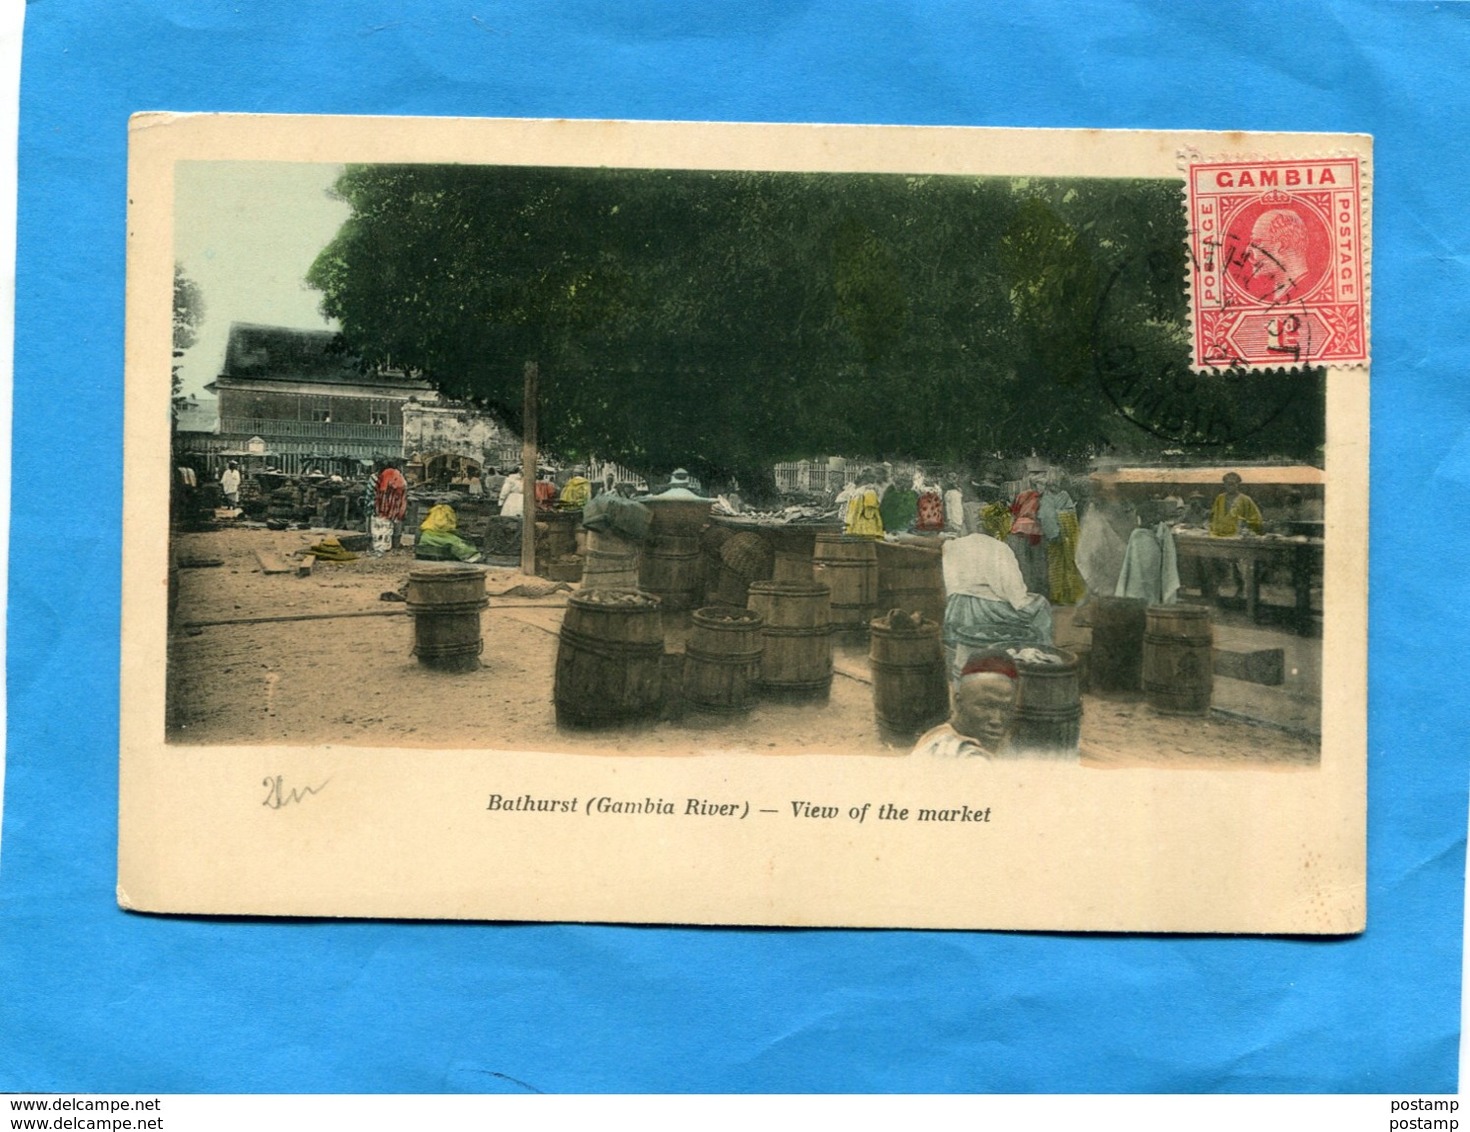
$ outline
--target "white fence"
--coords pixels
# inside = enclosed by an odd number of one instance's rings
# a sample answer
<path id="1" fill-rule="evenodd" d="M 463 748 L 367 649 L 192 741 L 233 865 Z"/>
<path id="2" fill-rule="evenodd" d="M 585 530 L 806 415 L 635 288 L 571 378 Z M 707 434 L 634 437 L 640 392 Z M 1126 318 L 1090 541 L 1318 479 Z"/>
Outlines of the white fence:
<path id="1" fill-rule="evenodd" d="M 819 457 L 815 459 L 781 463 L 775 465 L 774 476 L 778 490 L 789 492 L 835 493 L 841 490 L 847 477 L 848 461 L 841 457 Z"/>

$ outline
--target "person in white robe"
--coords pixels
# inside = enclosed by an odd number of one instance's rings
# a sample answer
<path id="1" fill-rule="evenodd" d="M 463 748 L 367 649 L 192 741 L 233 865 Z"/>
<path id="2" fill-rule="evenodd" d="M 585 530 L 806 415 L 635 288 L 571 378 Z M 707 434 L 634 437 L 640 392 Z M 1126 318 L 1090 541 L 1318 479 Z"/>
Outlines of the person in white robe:
<path id="1" fill-rule="evenodd" d="M 956 475 L 951 474 L 945 477 L 944 506 L 945 532 L 955 535 L 963 535 L 966 531 L 965 501 Z"/>
<path id="2" fill-rule="evenodd" d="M 1113 595 L 1122 569 L 1128 540 L 1139 521 L 1134 506 L 1122 500 L 1109 484 L 1099 488 L 1095 499 L 1086 506 L 1081 516 L 1075 563 L 1087 590 L 1073 623 L 1080 626 L 1089 624 L 1091 612 L 1088 606 L 1095 597 Z"/>
<path id="3" fill-rule="evenodd" d="M 523 510 L 523 478 L 519 471 L 507 476 L 501 488 L 499 501 L 500 505 L 500 516 L 521 518 Z"/>
<path id="4" fill-rule="evenodd" d="M 1180 584 L 1177 554 L 1172 527 L 1163 521 L 1133 530 L 1126 548 L 1123 564 L 1114 592 L 1115 596 L 1138 599 L 1153 604 L 1171 604 L 1176 602 Z"/>
<path id="5" fill-rule="evenodd" d="M 1028 592 L 1014 553 L 1007 545 L 985 534 L 974 534 L 946 541 L 942 553 L 942 571 L 947 596 L 943 630 L 944 643 L 951 662 L 951 670 L 957 677 L 974 651 L 1014 645 L 1051 645 L 1054 636 L 1050 602 L 1040 594 Z"/>

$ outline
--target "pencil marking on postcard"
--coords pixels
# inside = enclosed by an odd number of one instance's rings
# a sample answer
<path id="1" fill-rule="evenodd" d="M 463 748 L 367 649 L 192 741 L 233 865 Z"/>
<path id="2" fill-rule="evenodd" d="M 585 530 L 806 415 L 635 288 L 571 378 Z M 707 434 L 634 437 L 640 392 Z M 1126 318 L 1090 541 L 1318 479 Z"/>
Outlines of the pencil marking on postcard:
<path id="1" fill-rule="evenodd" d="M 262 784 L 266 789 L 266 795 L 261 804 L 266 807 L 277 810 L 294 803 L 298 803 L 321 792 L 330 781 L 330 777 L 315 786 L 287 787 L 283 775 L 274 775 L 262 779 Z"/>

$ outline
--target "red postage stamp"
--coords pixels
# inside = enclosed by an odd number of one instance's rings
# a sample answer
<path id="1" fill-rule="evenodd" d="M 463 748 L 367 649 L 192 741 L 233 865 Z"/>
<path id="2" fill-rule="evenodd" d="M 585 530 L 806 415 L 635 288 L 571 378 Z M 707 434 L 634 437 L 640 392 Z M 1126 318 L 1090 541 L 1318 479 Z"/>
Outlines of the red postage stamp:
<path id="1" fill-rule="evenodd" d="M 1362 365 L 1368 361 L 1367 238 L 1360 156 L 1288 160 L 1216 159 L 1191 156 L 1185 160 L 1190 241 L 1192 362 L 1196 369 L 1267 368 L 1330 364 Z"/>

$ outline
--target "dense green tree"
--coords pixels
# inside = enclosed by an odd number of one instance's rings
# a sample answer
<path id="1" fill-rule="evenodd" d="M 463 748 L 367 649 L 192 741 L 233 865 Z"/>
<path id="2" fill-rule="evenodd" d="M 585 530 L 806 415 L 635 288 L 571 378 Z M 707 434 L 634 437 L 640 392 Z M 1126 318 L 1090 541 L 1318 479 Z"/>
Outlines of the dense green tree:
<path id="1" fill-rule="evenodd" d="M 1216 457 L 1313 456 L 1322 441 L 1322 375 L 1194 376 L 1187 367 L 1183 209 L 1177 183 L 1100 180 L 1033 181 L 969 177 L 454 166 L 355 166 L 336 185 L 352 215 L 308 273 L 326 314 L 341 321 L 345 342 L 369 365 L 398 365 L 421 373 L 447 394 L 483 403 L 518 425 L 523 363 L 540 364 L 542 437 L 563 456 L 592 452 L 655 470 L 685 464 L 707 476 L 744 472 L 820 451 L 970 459 L 1031 452 L 1061 458 L 1112 450 L 1136 455 L 1189 446 Z"/>
<path id="2" fill-rule="evenodd" d="M 202 292 L 197 283 L 188 276 L 181 264 L 175 263 L 174 268 L 172 319 L 172 341 L 174 350 L 187 350 L 196 342 L 198 325 L 203 321 L 205 310 Z"/>
<path id="3" fill-rule="evenodd" d="M 174 362 L 171 372 L 171 398 L 177 415 L 177 403 L 180 397 L 181 379 L 177 360 L 197 341 L 197 329 L 206 314 L 202 292 L 197 283 L 186 274 L 182 266 L 176 262 L 174 266 L 172 312 L 172 346 Z"/>

